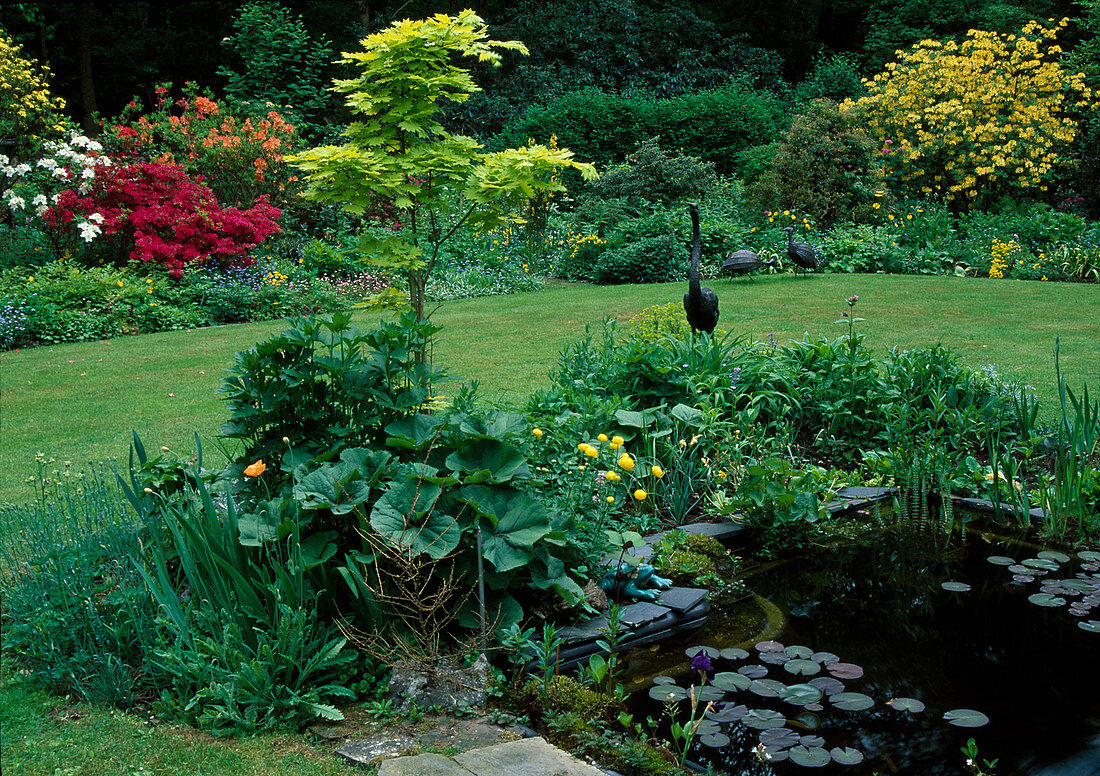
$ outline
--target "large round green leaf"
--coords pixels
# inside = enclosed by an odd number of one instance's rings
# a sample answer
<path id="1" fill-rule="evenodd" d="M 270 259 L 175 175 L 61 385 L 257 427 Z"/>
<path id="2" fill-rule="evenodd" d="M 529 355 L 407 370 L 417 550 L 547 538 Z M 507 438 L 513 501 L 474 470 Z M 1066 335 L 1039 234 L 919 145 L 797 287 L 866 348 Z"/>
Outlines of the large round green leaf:
<path id="1" fill-rule="evenodd" d="M 793 659 L 786 662 L 783 667 L 788 672 L 795 675 L 810 676 L 815 675 L 821 671 L 821 664 L 808 659 Z"/>
<path id="2" fill-rule="evenodd" d="M 980 727 L 988 724 L 989 719 L 984 713 L 970 709 L 954 709 L 944 713 L 943 719 L 950 724 L 961 727 Z"/>
<path id="3" fill-rule="evenodd" d="M 748 688 L 752 681 L 749 677 L 739 673 L 731 672 L 720 672 L 715 675 L 711 682 L 713 686 L 726 691 L 744 690 Z"/>
<path id="4" fill-rule="evenodd" d="M 785 716 L 778 712 L 766 709 L 755 709 L 747 712 L 741 721 L 745 725 L 752 728 L 763 730 L 783 727 L 786 722 Z"/>
<path id="5" fill-rule="evenodd" d="M 848 711 L 861 711 L 870 708 L 874 706 L 874 701 L 871 697 L 861 693 L 853 692 L 843 692 L 830 697 L 829 701 L 838 708 Z"/>
<path id="6" fill-rule="evenodd" d="M 790 761 L 804 767 L 822 767 L 830 763 L 832 759 L 828 751 L 821 747 L 817 747 L 809 748 L 801 745 L 790 749 L 789 754 Z"/>
<path id="7" fill-rule="evenodd" d="M 823 696 L 823 691 L 819 688 L 813 685 L 807 684 L 794 684 L 786 687 L 779 692 L 779 697 L 786 702 L 798 706 L 803 706 L 818 702 Z"/>
<path id="8" fill-rule="evenodd" d="M 412 555 L 426 554 L 435 559 L 442 558 L 458 547 L 462 536 L 462 529 L 456 518 L 436 507 L 442 493 L 439 485 L 414 478 L 405 478 L 392 481 L 371 512 L 370 523 L 373 529 L 394 545 L 404 549 Z"/>

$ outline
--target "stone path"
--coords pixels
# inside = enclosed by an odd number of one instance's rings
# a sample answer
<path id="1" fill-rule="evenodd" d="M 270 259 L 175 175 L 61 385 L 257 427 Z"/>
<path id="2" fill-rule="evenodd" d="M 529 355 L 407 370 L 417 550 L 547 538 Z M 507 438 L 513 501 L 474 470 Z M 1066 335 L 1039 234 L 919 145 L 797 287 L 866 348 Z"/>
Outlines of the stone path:
<path id="1" fill-rule="evenodd" d="M 436 754 L 424 754 L 384 760 L 379 767 L 378 776 L 604 776 L 604 772 L 553 746 L 540 737 L 536 737 L 469 750 L 453 757 Z"/>

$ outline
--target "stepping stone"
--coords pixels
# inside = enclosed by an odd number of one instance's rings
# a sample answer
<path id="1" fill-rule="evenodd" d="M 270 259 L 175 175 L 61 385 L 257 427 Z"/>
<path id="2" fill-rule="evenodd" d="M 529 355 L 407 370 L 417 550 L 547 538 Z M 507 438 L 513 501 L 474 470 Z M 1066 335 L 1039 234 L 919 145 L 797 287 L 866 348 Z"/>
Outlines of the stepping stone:
<path id="1" fill-rule="evenodd" d="M 680 527 L 687 533 L 707 536 L 722 542 L 728 542 L 746 531 L 746 527 L 743 522 L 730 520 L 718 523 L 694 523 Z"/>
<path id="2" fill-rule="evenodd" d="M 377 776 L 471 776 L 471 772 L 458 764 L 452 759 L 439 754 L 428 753 L 419 755 L 402 757 L 384 760 L 379 767 Z"/>
<path id="3" fill-rule="evenodd" d="M 608 629 L 607 619 L 603 614 L 577 624 L 560 628 L 559 635 L 564 639 L 566 644 L 579 641 L 585 641 L 606 636 Z"/>
<path id="4" fill-rule="evenodd" d="M 468 751 L 455 757 L 454 761 L 468 772 L 460 776 L 552 776 L 604 776 L 600 770 L 551 745 L 542 738 L 538 737 Z M 440 776 L 458 776 L 459 771 L 441 772 Z M 396 774 L 384 774 L 380 771 L 378 776 L 399 776 Z"/>
<path id="5" fill-rule="evenodd" d="M 670 608 L 650 602 L 637 602 L 623 607 L 620 614 L 620 620 L 626 627 L 637 628 L 642 627 L 670 613 Z"/>
<path id="6" fill-rule="evenodd" d="M 678 612 L 688 611 L 707 598 L 708 593 L 706 589 L 675 587 L 663 591 L 657 603 Z"/>
<path id="7" fill-rule="evenodd" d="M 351 741 L 335 749 L 335 752 L 356 765 L 371 766 L 386 758 L 395 758 L 417 747 L 417 741 L 410 736 L 390 733 L 368 738 Z"/>
<path id="8" fill-rule="evenodd" d="M 875 500 L 884 498 L 895 494 L 896 488 L 886 487 L 854 486 L 849 486 L 839 490 L 836 494 L 837 497 L 843 499 L 870 499 Z"/>

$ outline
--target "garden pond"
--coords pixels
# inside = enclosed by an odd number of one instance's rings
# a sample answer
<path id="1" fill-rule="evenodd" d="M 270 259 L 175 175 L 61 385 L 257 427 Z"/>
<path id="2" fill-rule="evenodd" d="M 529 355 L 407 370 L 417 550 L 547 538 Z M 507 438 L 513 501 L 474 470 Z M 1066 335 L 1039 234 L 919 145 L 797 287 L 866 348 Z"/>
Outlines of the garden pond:
<path id="1" fill-rule="evenodd" d="M 711 666 L 695 719 L 711 699 L 716 706 L 704 716 L 688 756 L 689 761 L 725 774 L 796 774 L 812 767 L 817 773 L 955 775 L 965 771 L 967 757 L 960 750 L 973 737 L 979 753 L 974 766 L 995 758 L 998 776 L 1092 776 L 1100 774 L 1100 552 L 1054 552 L 1024 541 L 973 531 L 950 541 L 929 531 L 881 533 L 858 545 L 838 546 L 757 567 L 744 579 L 752 595 L 728 604 L 716 603 L 706 626 L 688 637 L 631 656 L 628 671 L 634 675 L 663 673 L 638 690 L 636 717 L 664 717 L 671 693 L 680 723 L 692 712 L 688 688 L 699 683 L 700 671 L 685 672 L 686 652 L 695 668 Z"/>

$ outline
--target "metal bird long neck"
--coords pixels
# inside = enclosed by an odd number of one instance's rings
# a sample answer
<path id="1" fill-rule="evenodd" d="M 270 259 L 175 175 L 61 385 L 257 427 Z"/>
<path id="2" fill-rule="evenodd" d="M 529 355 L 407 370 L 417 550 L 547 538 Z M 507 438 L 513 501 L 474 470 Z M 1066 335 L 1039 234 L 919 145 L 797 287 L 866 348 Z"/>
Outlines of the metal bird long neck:
<path id="1" fill-rule="evenodd" d="M 696 299 L 702 294 L 699 280 L 699 267 L 701 255 L 701 240 L 698 208 L 696 204 L 692 203 L 689 208 L 692 223 L 693 237 L 689 275 L 689 294 Z"/>

